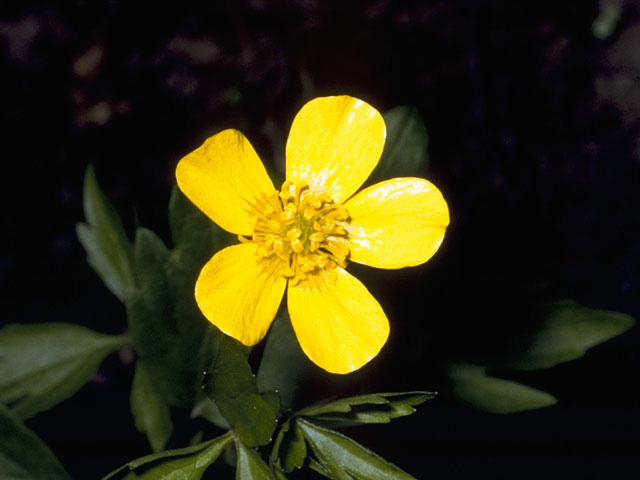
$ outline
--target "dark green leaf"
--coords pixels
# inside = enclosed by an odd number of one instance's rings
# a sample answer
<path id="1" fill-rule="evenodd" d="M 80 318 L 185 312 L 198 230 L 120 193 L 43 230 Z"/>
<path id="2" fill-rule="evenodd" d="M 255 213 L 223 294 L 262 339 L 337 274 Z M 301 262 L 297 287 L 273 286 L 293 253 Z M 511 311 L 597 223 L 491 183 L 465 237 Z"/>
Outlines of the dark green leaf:
<path id="1" fill-rule="evenodd" d="M 115 209 L 100 189 L 98 185 L 93 167 L 89 165 L 86 171 L 84 185 L 84 211 L 87 223 L 78 223 L 77 228 L 77 235 L 87 254 L 87 261 L 103 280 L 111 292 L 124 302 L 135 283 L 133 267 L 133 250 L 120 219 Z"/>
<path id="2" fill-rule="evenodd" d="M 144 362 L 154 387 L 170 404 L 183 407 L 193 407 L 200 395 L 204 367 L 210 360 L 210 340 L 217 332 L 198 310 L 193 294 L 197 271 L 192 264 L 180 261 L 181 250 L 177 249 L 170 252 L 161 240 L 151 231 L 141 228 L 137 231 L 135 248 L 136 270 L 139 281 L 138 287 L 126 303 L 129 323 L 137 353 Z"/>
<path id="3" fill-rule="evenodd" d="M 271 327 L 257 376 L 258 387 L 261 392 L 274 391 L 278 392 L 283 410 L 292 408 L 296 388 L 300 376 L 310 364 L 300 347 L 294 332 L 287 312 L 283 311 L 276 318 Z"/>
<path id="4" fill-rule="evenodd" d="M 205 397 L 192 409 L 191 418 L 202 417 L 220 428 L 228 430 L 231 427 L 220 411 L 216 404 L 209 397 Z"/>
<path id="5" fill-rule="evenodd" d="M 232 426 L 243 443 L 247 446 L 257 446 L 269 443 L 276 424 L 276 409 L 259 394 L 256 380 L 247 361 L 244 348 L 235 340 L 225 335 L 219 335 L 215 340 L 212 365 L 207 374 L 205 382 L 205 391 L 214 401 L 222 414 Z"/>
<path id="6" fill-rule="evenodd" d="M 0 477 L 4 480 L 70 480 L 69 476 L 57 459 L 42 441 L 7 410 L 0 404 Z"/>
<path id="7" fill-rule="evenodd" d="M 181 255 L 185 261 L 197 265 L 199 271 L 206 261 L 210 259 L 214 252 L 232 243 L 233 237 L 219 227 L 203 213 L 180 191 L 178 187 L 174 186 L 171 195 L 169 206 L 169 221 L 173 243 L 176 249 L 182 250 Z"/>
<path id="8" fill-rule="evenodd" d="M 588 349 L 622 333 L 631 328 L 635 323 L 633 318 L 622 313 L 588 308 L 572 302 L 559 302 L 554 306 L 541 327 L 526 342 L 525 352 L 517 361 L 510 363 L 510 367 L 528 370 L 532 370 L 552 367 L 558 364 L 582 357 Z"/>
<path id="9" fill-rule="evenodd" d="M 275 480 L 275 477 L 256 451 L 242 444 L 242 442 L 236 442 L 237 450 L 236 480 Z"/>
<path id="10" fill-rule="evenodd" d="M 409 106 L 400 106 L 387 111 L 384 115 L 387 131 L 387 136 L 382 156 L 367 184 L 372 184 L 384 180 L 396 177 L 410 177 L 414 176 L 423 177 L 429 165 L 428 148 L 428 139 L 427 130 L 417 109 Z"/>
<path id="11" fill-rule="evenodd" d="M 146 434 L 154 452 L 160 451 L 164 449 L 171 435 L 173 427 L 169 406 L 161 395 L 156 391 L 146 370 L 142 361 L 137 361 L 136 368 L 131 393 L 131 410 L 135 420 L 136 429 Z"/>
<path id="12" fill-rule="evenodd" d="M 325 477 L 333 480 L 334 478 L 331 473 L 325 465 L 316 460 L 312 458 L 311 458 L 308 465 L 310 469 L 324 476 Z"/>
<path id="13" fill-rule="evenodd" d="M 622 7 L 623 3 L 622 1 L 614 2 L 600 2 L 600 12 L 598 16 L 594 21 L 592 25 L 592 32 L 595 37 L 600 40 L 605 40 L 611 36 L 615 31 L 618 24 L 621 18 L 623 9 Z"/>
<path id="14" fill-rule="evenodd" d="M 335 480 L 352 480 L 352 477 L 358 480 L 410 480 L 415 478 L 395 466 L 351 439 L 337 432 L 319 426 L 299 418 L 297 422 L 304 436 L 321 464 L 326 466 Z"/>
<path id="15" fill-rule="evenodd" d="M 231 431 L 226 434 L 201 444 L 180 449 L 164 451 L 143 457 L 130 462 L 104 477 L 103 480 L 114 479 L 131 480 L 135 479 L 148 480 L 199 480 L 207 468 L 214 463 L 226 446 L 234 439 Z"/>
<path id="16" fill-rule="evenodd" d="M 357 396 L 326 402 L 303 409 L 296 414 L 300 416 L 312 416 L 320 420 L 339 422 L 346 425 L 353 423 L 389 423 L 391 419 L 409 415 L 415 412 L 415 406 L 435 397 L 435 392 L 414 391 L 414 392 L 382 393 Z"/>
<path id="17" fill-rule="evenodd" d="M 126 343 L 126 338 L 98 333 L 80 326 L 61 323 L 20 325 L 10 325 L 0 330 L 0 403 L 5 403 L 20 419 L 28 418 L 53 406 L 76 393 L 81 387 L 91 379 L 106 356 Z"/>
<path id="18" fill-rule="evenodd" d="M 274 442 L 274 444 L 270 458 L 270 463 L 280 469 L 287 473 L 292 471 L 296 468 L 302 467 L 307 454 L 306 444 L 302 433 L 293 420 L 289 420 L 283 423 Z"/>
<path id="19" fill-rule="evenodd" d="M 449 375 L 453 382 L 453 391 L 461 398 L 477 408 L 493 413 L 512 413 L 546 407 L 554 404 L 558 401 L 550 394 L 513 381 L 487 376 L 485 367 L 467 364 L 457 364 L 450 367 Z"/>
<path id="20" fill-rule="evenodd" d="M 274 474 L 276 480 L 287 480 L 287 478 L 282 471 L 283 470 L 277 469 L 276 469 L 271 472 Z"/>
<path id="21" fill-rule="evenodd" d="M 215 250 L 224 246 L 229 239 L 214 223 L 203 214 L 176 188 L 172 193 L 169 209 L 169 220 L 175 247 L 170 251 L 159 238 L 149 230 L 139 229 L 136 236 L 135 251 L 135 266 L 138 278 L 138 287 L 127 303 L 129 321 L 137 352 L 144 361 L 154 386 L 170 404 L 190 408 L 202 397 L 201 387 L 204 369 L 211 363 L 211 346 L 213 337 L 222 334 L 206 320 L 198 308 L 194 296 L 195 284 L 200 270 L 213 255 Z"/>

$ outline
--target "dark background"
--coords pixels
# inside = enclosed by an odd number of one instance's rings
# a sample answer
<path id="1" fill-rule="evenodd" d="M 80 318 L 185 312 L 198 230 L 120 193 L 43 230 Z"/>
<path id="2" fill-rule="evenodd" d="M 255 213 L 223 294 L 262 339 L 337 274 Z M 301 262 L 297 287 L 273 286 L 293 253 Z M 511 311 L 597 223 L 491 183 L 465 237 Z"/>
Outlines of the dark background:
<path id="1" fill-rule="evenodd" d="M 82 180 L 86 164 L 94 163 L 101 186 L 119 209 L 130 232 L 137 221 L 169 240 L 166 210 L 176 162 L 218 130 L 233 127 L 245 132 L 262 158 L 282 179 L 284 144 L 293 115 L 311 97 L 347 93 L 365 100 L 381 111 L 403 104 L 417 106 L 429 129 L 431 166 L 425 175 L 443 191 L 453 218 L 441 251 L 424 266 L 393 272 L 351 267 L 379 299 L 392 322 L 392 335 L 381 355 L 359 373 L 339 378 L 315 370 L 302 392 L 312 401 L 332 394 L 415 389 L 439 390 L 443 393 L 410 418 L 352 431 L 355 438 L 419 478 L 630 478 L 637 469 L 640 401 L 634 391 L 639 377 L 638 328 L 591 350 L 584 358 L 549 370 L 511 377 L 556 395 L 560 403 L 552 408 L 509 416 L 490 415 L 468 408 L 447 393 L 446 366 L 451 361 L 483 359 L 506 347 L 536 304 L 571 297 L 588 306 L 625 312 L 639 319 L 640 267 L 640 4 L 623 0 L 621 18 L 611 37 L 598 39 L 591 28 L 601 9 L 597 1 L 319 1 L 228 1 L 200 5 L 134 2 L 9 2 L 0 7 L 1 202 L 0 277 L 3 322 L 74 322 L 108 333 L 121 333 L 126 326 L 124 309 L 87 265 L 74 228 L 82 218 Z M 97 478 L 129 460 L 149 452 L 144 436 L 136 432 L 128 408 L 128 392 L 132 376 L 131 354 L 110 356 L 94 381 L 73 398 L 26 423 L 48 443 L 74 478 Z M 192 426 L 177 430 L 175 443 L 188 439 Z M 175 414 L 190 426 L 184 411 Z"/>

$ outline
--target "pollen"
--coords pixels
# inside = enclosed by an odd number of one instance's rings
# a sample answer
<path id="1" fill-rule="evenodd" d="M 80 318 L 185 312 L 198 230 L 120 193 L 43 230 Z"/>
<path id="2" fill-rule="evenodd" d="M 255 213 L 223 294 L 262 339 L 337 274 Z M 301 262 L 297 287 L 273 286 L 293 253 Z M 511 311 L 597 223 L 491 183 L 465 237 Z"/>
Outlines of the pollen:
<path id="1" fill-rule="evenodd" d="M 256 243 L 258 256 L 273 269 L 274 264 L 279 274 L 288 277 L 293 286 L 325 270 L 331 271 L 338 265 L 345 268 L 349 252 L 347 245 L 348 232 L 345 227 L 349 220 L 349 214 L 345 207 L 325 193 L 312 192 L 306 183 L 285 181 L 280 191 L 258 196 L 249 206 L 249 212 L 255 219 L 253 237 L 239 237 L 240 241 Z"/>

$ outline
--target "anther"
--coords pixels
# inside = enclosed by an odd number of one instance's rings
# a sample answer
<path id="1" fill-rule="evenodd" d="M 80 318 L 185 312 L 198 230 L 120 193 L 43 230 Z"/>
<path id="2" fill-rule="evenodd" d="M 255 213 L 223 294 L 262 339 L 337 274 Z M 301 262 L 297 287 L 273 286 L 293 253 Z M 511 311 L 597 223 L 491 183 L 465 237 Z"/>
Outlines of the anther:
<path id="1" fill-rule="evenodd" d="M 299 239 L 302 233 L 302 231 L 298 228 L 291 228 L 286 234 L 286 238 L 289 242 L 293 242 Z"/>
<path id="2" fill-rule="evenodd" d="M 299 253 L 303 251 L 304 249 L 304 247 L 302 243 L 298 238 L 291 243 L 292 250 L 296 253 Z"/>

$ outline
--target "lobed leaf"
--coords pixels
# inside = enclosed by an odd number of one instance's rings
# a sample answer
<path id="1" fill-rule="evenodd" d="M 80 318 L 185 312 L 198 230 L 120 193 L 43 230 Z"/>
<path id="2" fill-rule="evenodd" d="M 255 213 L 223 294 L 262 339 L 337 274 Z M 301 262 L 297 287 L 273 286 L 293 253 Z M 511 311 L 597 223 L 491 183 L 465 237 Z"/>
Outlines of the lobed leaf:
<path id="1" fill-rule="evenodd" d="M 485 367 L 468 364 L 457 364 L 450 367 L 449 374 L 453 384 L 453 391 L 461 398 L 472 405 L 488 412 L 506 414 L 546 407 L 557 403 L 556 398 L 547 393 L 513 381 L 487 376 Z"/>
<path id="2" fill-rule="evenodd" d="M 145 433 L 149 441 L 154 452 L 158 452 L 164 449 L 171 435 L 173 427 L 169 406 L 161 395 L 156 390 L 142 361 L 137 361 L 131 392 L 131 411 L 134 417 L 136 428 L 141 432 Z"/>
<path id="3" fill-rule="evenodd" d="M 220 428 L 227 430 L 231 428 L 231 427 L 220 411 L 216 404 L 209 397 L 205 397 L 191 410 L 191 418 L 202 417 Z"/>
<path id="4" fill-rule="evenodd" d="M 0 402 L 6 405 L 21 419 L 29 418 L 37 413 L 48 409 L 74 394 L 93 377 L 104 358 L 128 342 L 128 338 L 102 334 L 77 325 L 61 323 L 45 323 L 31 325 L 8 325 L 0 331 Z"/>
<path id="5" fill-rule="evenodd" d="M 105 476 L 102 480 L 116 479 L 129 480 L 139 479 L 144 480 L 199 480 L 210 465 L 214 463 L 228 444 L 234 439 L 231 431 L 226 434 L 201 444 L 180 449 L 164 451 L 150 455 L 134 460 Z"/>
<path id="6" fill-rule="evenodd" d="M 333 480 L 334 478 L 332 475 L 330 470 L 323 464 L 316 460 L 312 458 L 309 461 L 309 468 L 314 471 L 324 476 L 325 477 Z"/>
<path id="7" fill-rule="evenodd" d="M 325 421 L 339 422 L 343 424 L 358 423 L 389 423 L 391 419 L 409 415 L 415 412 L 415 406 L 435 397 L 436 393 L 432 392 L 416 391 L 412 392 L 382 393 L 349 397 L 322 403 L 305 408 L 298 412 L 296 416 L 312 417 Z"/>
<path id="8" fill-rule="evenodd" d="M 630 329 L 635 323 L 633 318 L 622 313 L 588 308 L 570 301 L 556 303 L 546 317 L 542 326 L 525 341 L 524 351 L 517 360 L 510 363 L 510 367 L 526 370 L 533 370 L 553 367 L 557 364 L 573 360 L 584 356 L 589 348 L 604 342 Z"/>
<path id="9" fill-rule="evenodd" d="M 267 465 L 263 461 L 256 451 L 242 444 L 242 442 L 236 442 L 237 452 L 236 480 L 275 480 L 274 476 Z"/>
<path id="10" fill-rule="evenodd" d="M 78 238 L 87 253 L 87 261 L 100 277 L 109 289 L 120 301 L 124 302 L 135 285 L 135 277 L 133 269 L 133 251 L 131 243 L 127 236 L 119 216 L 98 185 L 93 166 L 89 165 L 86 170 L 84 184 L 84 211 L 87 223 L 79 223 L 76 230 Z"/>
<path id="11" fill-rule="evenodd" d="M 282 424 L 276 437 L 270 458 L 270 464 L 275 467 L 287 473 L 303 466 L 307 454 L 307 450 L 305 441 L 301 431 L 292 418 Z"/>
<path id="12" fill-rule="evenodd" d="M 320 465 L 330 472 L 333 478 L 337 480 L 393 480 L 406 480 L 415 479 L 410 475 L 377 455 L 351 439 L 337 432 L 316 425 L 304 419 L 297 419 L 297 423 L 317 458 Z"/>
<path id="13" fill-rule="evenodd" d="M 178 189 L 174 187 L 169 206 L 169 220 L 175 247 L 171 250 L 152 232 L 143 228 L 138 229 L 135 244 L 135 268 L 139 284 L 126 303 L 129 323 L 138 355 L 142 358 L 154 386 L 169 404 L 189 408 L 193 407 L 202 397 L 201 387 L 204 369 L 210 364 L 213 337 L 222 334 L 204 318 L 197 306 L 194 296 L 195 283 L 200 270 L 213 253 L 227 241 L 221 230 L 194 206 Z"/>
<path id="14" fill-rule="evenodd" d="M 266 344 L 257 375 L 259 392 L 276 391 L 279 395 L 282 408 L 286 410 L 292 407 L 298 380 L 310 363 L 302 351 L 292 328 L 288 313 L 284 310 L 277 316 L 270 329 Z"/>
<path id="15" fill-rule="evenodd" d="M 274 405 L 259 393 L 256 379 L 252 372 L 245 355 L 245 349 L 235 340 L 223 334 L 216 337 L 214 345 L 213 360 L 206 377 L 204 387 L 207 394 L 216 404 L 224 417 L 234 429 L 243 444 L 250 447 L 268 444 L 276 425 L 277 405 Z"/>
<path id="16" fill-rule="evenodd" d="M 135 250 L 136 270 L 140 284 L 126 302 L 128 319 L 137 354 L 143 360 L 154 386 L 169 404 L 188 408 L 193 406 L 199 397 L 204 368 L 209 359 L 211 336 L 215 334 L 214 329 L 199 312 L 193 294 L 196 273 L 191 265 L 180 262 L 175 250 L 171 252 L 153 232 L 140 227 L 136 236 Z"/>
<path id="17" fill-rule="evenodd" d="M 428 136 L 426 126 L 416 107 L 400 106 L 387 111 L 383 115 L 387 129 L 387 135 L 383 152 L 380 160 L 367 183 L 370 184 L 396 177 L 424 177 L 429 164 L 428 147 Z"/>
<path id="18" fill-rule="evenodd" d="M 0 404 L 0 477 L 4 480 L 70 480 L 70 477 L 54 455 L 40 439 L 30 430 L 26 427 L 9 411 Z"/>

